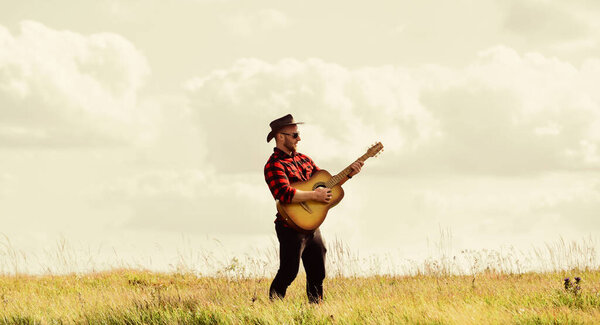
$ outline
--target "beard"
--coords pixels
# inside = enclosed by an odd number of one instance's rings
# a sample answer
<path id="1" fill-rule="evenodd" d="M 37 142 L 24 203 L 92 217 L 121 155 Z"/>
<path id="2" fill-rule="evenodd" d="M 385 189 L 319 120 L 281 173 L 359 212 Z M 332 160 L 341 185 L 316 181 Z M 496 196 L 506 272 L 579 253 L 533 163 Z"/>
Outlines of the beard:
<path id="1" fill-rule="evenodd" d="M 284 143 L 284 147 L 290 151 L 291 152 L 296 152 L 296 143 L 294 141 L 286 139 Z"/>

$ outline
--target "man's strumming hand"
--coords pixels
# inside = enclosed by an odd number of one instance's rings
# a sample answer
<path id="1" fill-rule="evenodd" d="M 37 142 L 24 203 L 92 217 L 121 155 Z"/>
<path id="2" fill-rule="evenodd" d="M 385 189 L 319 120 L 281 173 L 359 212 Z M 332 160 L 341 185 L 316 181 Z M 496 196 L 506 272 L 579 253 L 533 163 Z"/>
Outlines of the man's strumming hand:
<path id="1" fill-rule="evenodd" d="M 324 203 L 328 203 L 331 199 L 332 195 L 331 188 L 320 187 L 314 190 L 314 200 L 320 202 Z"/>

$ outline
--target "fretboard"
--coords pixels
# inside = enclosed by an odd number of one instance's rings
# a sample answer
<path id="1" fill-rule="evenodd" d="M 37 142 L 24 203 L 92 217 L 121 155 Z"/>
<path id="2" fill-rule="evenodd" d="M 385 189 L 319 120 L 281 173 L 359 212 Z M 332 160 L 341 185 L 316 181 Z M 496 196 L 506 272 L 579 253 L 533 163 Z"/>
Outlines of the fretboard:
<path id="1" fill-rule="evenodd" d="M 347 177 L 352 171 L 351 167 L 349 166 L 343 170 L 339 173 L 334 176 L 325 184 L 327 188 L 331 188 L 336 185 Z M 369 157 L 368 153 L 365 153 L 365 154 L 357 159 L 358 161 L 362 161 L 362 162 L 366 161 Z"/>

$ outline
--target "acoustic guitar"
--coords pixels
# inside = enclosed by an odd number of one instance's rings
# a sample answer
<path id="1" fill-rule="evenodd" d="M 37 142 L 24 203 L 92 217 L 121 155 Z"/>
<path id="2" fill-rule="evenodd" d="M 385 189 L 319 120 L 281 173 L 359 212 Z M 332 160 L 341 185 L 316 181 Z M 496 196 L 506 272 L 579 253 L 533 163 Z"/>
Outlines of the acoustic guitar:
<path id="1" fill-rule="evenodd" d="M 289 226 L 297 230 L 304 232 L 311 232 L 318 228 L 324 221 L 329 210 L 340 202 L 344 196 L 344 192 L 341 186 L 337 184 L 350 174 L 353 169 L 349 166 L 333 177 L 327 170 L 320 170 L 314 173 L 309 180 L 290 184 L 294 188 L 305 191 L 312 191 L 320 187 L 325 187 L 331 189 L 332 195 L 331 200 L 327 203 L 319 202 L 311 200 L 299 203 L 281 203 L 278 199 L 276 202 L 277 209 Z M 370 147 L 365 154 L 356 160 L 364 162 L 369 158 L 377 155 L 383 148 L 382 142 L 378 142 Z"/>

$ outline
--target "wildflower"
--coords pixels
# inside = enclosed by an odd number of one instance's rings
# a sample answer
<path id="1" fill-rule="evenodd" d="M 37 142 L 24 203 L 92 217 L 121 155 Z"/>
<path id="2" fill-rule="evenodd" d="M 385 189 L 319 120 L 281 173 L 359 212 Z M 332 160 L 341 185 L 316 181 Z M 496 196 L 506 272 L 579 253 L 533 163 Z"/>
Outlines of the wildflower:
<path id="1" fill-rule="evenodd" d="M 581 287 L 580 285 L 581 279 L 580 277 L 576 277 L 574 278 L 575 282 L 573 284 L 570 279 L 571 278 L 565 278 L 564 281 L 564 287 L 566 291 L 575 295 L 576 296 L 580 295 Z"/>

